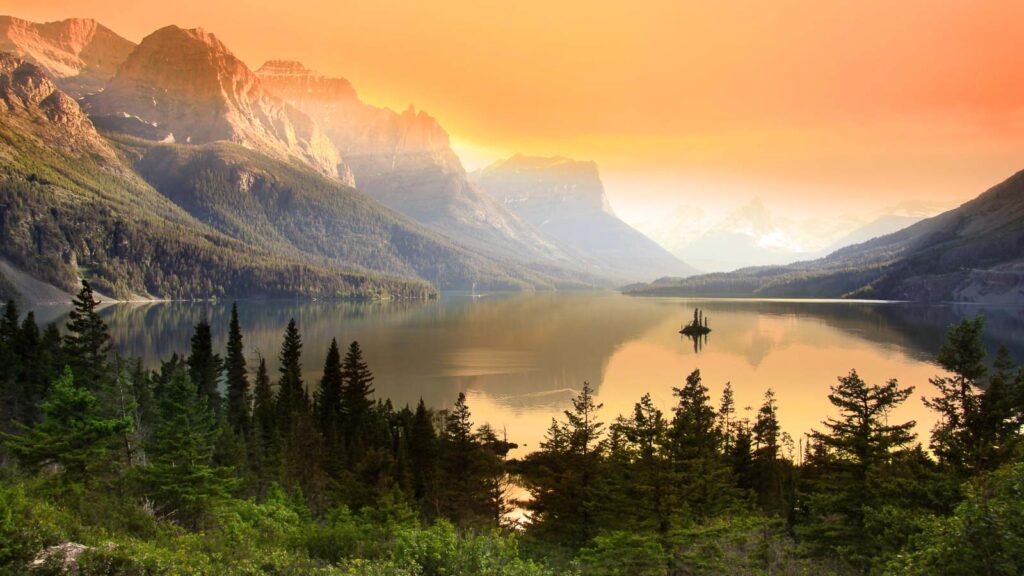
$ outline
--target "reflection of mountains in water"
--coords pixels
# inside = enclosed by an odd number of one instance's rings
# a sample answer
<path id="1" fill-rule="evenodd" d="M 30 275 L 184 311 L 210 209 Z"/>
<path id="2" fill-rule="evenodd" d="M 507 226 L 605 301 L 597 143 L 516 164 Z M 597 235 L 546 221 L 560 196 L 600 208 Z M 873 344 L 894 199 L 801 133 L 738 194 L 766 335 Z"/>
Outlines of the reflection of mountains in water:
<path id="1" fill-rule="evenodd" d="M 787 344 L 786 338 L 800 339 L 799 335 L 782 334 L 775 338 L 757 329 L 756 324 L 764 317 L 798 317 L 805 321 L 812 320 L 881 346 L 894 348 L 917 360 L 933 362 L 950 326 L 962 320 L 980 314 L 986 318 L 985 342 L 991 356 L 1000 345 L 1006 345 L 1017 364 L 1024 363 L 1024 309 L 959 304 L 931 305 L 845 301 L 789 301 L 718 299 L 678 301 L 680 311 L 698 302 L 708 315 L 716 317 L 715 341 L 710 345 L 729 349 L 745 355 L 750 364 L 756 366 L 776 348 Z"/>
<path id="2" fill-rule="evenodd" d="M 460 390 L 476 389 L 514 410 L 565 404 L 585 379 L 599 386 L 608 360 L 618 346 L 638 337 L 662 318 L 660 310 L 635 299 L 599 294 L 577 295 L 553 294 L 518 295 L 489 294 L 484 298 L 447 294 L 438 302 L 309 302 L 239 301 L 239 314 L 250 371 L 254 373 L 260 352 L 266 359 L 274 378 L 282 335 L 289 318 L 295 318 L 303 337 L 303 377 L 311 389 L 318 381 L 331 337 L 344 347 L 352 340 L 359 340 L 374 376 L 378 398 L 391 398 L 397 405 L 414 404 L 420 397 L 436 407 L 451 404 Z M 187 354 L 194 325 L 205 318 L 212 324 L 215 349 L 224 352 L 231 304 L 223 302 L 169 302 L 109 305 L 101 311 L 119 352 L 127 357 L 141 357 L 152 368 L 175 353 Z M 66 315 L 58 318 L 60 325 L 66 321 Z M 48 320 L 57 315 L 49 310 Z"/>
<path id="3" fill-rule="evenodd" d="M 376 396 L 391 399 L 398 405 L 413 404 L 421 397 L 431 406 L 448 406 L 460 391 L 475 390 L 514 411 L 564 407 L 585 379 L 600 389 L 609 360 L 624 345 L 642 339 L 650 344 L 689 349 L 693 343 L 675 334 L 680 320 L 689 317 L 696 299 L 639 299 L 610 294 L 487 295 L 482 298 L 446 293 L 440 301 L 338 302 L 244 301 L 238 305 L 250 370 L 254 372 L 261 352 L 276 379 L 277 357 L 285 325 L 294 316 L 302 333 L 304 378 L 311 389 L 318 382 L 329 342 L 336 337 L 342 346 L 359 339 L 375 377 Z M 1024 309 L 838 302 L 721 300 L 700 300 L 700 306 L 716 327 L 712 336 L 700 343 L 704 352 L 726 352 L 756 367 L 775 351 L 812 342 L 834 330 L 924 361 L 933 361 L 949 325 L 980 312 L 989 320 L 986 341 L 992 349 L 1005 342 L 1018 362 L 1024 360 Z M 142 357 L 151 368 L 174 353 L 187 353 L 194 324 L 207 318 L 213 327 L 216 349 L 224 350 L 231 303 L 168 303 L 111 305 L 101 310 L 119 351 L 127 357 Z M 36 310 L 40 321 L 66 321 L 66 309 Z"/>

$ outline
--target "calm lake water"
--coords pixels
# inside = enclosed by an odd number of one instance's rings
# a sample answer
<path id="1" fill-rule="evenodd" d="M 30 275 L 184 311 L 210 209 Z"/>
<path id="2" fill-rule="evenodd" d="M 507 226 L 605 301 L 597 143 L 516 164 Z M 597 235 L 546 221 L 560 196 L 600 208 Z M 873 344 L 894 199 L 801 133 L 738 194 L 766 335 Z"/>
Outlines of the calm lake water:
<path id="1" fill-rule="evenodd" d="M 414 405 L 421 397 L 433 407 L 449 407 L 460 391 L 466 392 L 475 423 L 490 423 L 522 446 L 518 453 L 535 449 L 553 417 L 560 415 L 584 380 L 594 384 L 606 423 L 629 410 L 646 391 L 667 413 L 673 404 L 672 391 L 691 371 L 699 367 L 716 403 L 725 383 L 731 380 L 740 414 L 753 416 L 767 388 L 775 390 L 783 429 L 798 439 L 832 412 L 826 394 L 836 378 L 854 368 L 871 384 L 894 377 L 917 392 L 893 418 L 916 420 L 924 442 L 935 418 L 921 404 L 921 394 L 931 394 L 928 378 L 940 372 L 933 360 L 949 324 L 979 313 L 988 317 L 987 343 L 992 350 L 1004 342 L 1018 362 L 1024 361 L 1024 309 L 837 301 L 773 301 L 627 297 L 608 293 L 560 293 L 556 294 L 446 294 L 434 302 L 238 302 L 249 367 L 254 370 L 260 352 L 274 370 L 281 338 L 288 319 L 295 317 L 304 340 L 303 368 L 308 386 L 316 385 L 331 337 L 344 345 L 358 339 L 376 379 L 377 397 L 390 397 L 397 406 Z M 101 310 L 120 352 L 142 358 L 152 365 L 176 352 L 187 353 L 193 325 L 205 317 L 213 324 L 216 346 L 224 347 L 231 303 L 192 303 L 114 304 Z M 694 306 L 705 311 L 713 331 L 700 346 L 677 333 L 681 323 L 692 318 Z M 65 321 L 65 308 L 37 309 L 40 321 Z"/>

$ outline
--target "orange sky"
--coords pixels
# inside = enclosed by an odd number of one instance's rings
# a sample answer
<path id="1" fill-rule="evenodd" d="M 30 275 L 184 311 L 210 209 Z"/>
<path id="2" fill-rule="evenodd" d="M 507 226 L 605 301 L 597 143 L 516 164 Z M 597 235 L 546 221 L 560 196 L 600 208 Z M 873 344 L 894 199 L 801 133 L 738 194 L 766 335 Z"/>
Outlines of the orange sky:
<path id="1" fill-rule="evenodd" d="M 133 41 L 165 23 L 212 30 L 254 68 L 267 58 L 295 58 L 322 72 L 349 78 L 366 101 L 402 108 L 411 102 L 442 120 L 470 167 L 514 151 L 597 159 L 608 181 L 613 205 L 627 220 L 644 225 L 662 213 L 697 205 L 725 211 L 756 196 L 780 210 L 820 217 L 906 199 L 961 200 L 975 195 L 1024 166 L 1024 1 L 960 2 L 933 0 L 823 2 L 819 0 L 733 1 L 634 0 L 630 2 L 495 0 L 310 0 L 225 2 L 214 0 L 136 1 L 0 0 L 0 11 L 39 21 L 74 16 L 94 17 Z"/>

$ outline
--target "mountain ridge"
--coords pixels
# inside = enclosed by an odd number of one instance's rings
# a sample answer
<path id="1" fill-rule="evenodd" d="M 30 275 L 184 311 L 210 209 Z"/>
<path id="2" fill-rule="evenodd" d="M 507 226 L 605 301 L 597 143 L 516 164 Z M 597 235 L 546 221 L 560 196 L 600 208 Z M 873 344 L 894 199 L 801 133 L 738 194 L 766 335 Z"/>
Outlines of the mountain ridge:
<path id="1" fill-rule="evenodd" d="M 57 82 L 63 91 L 76 98 L 99 89 L 113 76 L 117 68 L 135 48 L 135 44 L 92 19 L 74 18 L 44 23 L 37 23 L 10 16 L 0 16 L 0 52 L 7 52 L 37 65 Z"/>
<path id="2" fill-rule="evenodd" d="M 85 98 L 84 107 L 96 124 L 102 128 L 125 133 L 150 140 L 201 144 L 222 140 L 231 141 L 279 158 L 295 158 L 305 162 L 326 175 L 352 186 L 351 178 L 337 151 L 310 117 L 265 91 L 259 78 L 214 35 L 202 29 L 185 29 L 170 25 L 148 34 L 120 66 L 103 91 Z"/>
<path id="3" fill-rule="evenodd" d="M 353 171 L 356 187 L 382 203 L 459 242 L 494 254 L 556 265 L 571 265 L 571 259 L 471 181 L 457 156 L 450 146 L 448 134 L 432 116 L 411 106 L 401 113 L 362 102 L 347 80 L 322 76 L 297 62 L 276 60 L 262 65 L 258 71 L 270 91 L 309 114 L 319 123 Z"/>
<path id="4" fill-rule="evenodd" d="M 850 298 L 922 301 L 960 301 L 984 303 L 1021 302 L 1024 298 L 1024 174 L 1022 170 L 958 207 L 895 232 L 852 246 L 842 248 L 823 258 L 780 266 L 752 267 L 728 273 L 709 274 L 686 279 L 666 277 L 651 283 L 628 286 L 623 292 L 635 295 Z"/>
<path id="5" fill-rule="evenodd" d="M 6 160 L 0 164 L 0 257 L 13 269 L 70 294 L 76 292 L 83 276 L 113 298 L 153 297 L 157 298 L 264 297 L 302 296 L 314 297 L 432 297 L 437 291 L 423 280 L 368 274 L 275 254 L 221 234 L 189 215 L 143 181 L 122 159 L 121 153 L 102 137 L 71 97 L 63 93 L 40 67 L 9 54 L 0 54 L 0 156 Z M 30 301 L 39 294 L 18 292 L 17 283 L 6 278 L 0 283 L 1 297 Z"/>
<path id="6" fill-rule="evenodd" d="M 508 207 L 525 221 L 549 237 L 565 252 L 585 263 L 593 272 L 616 278 L 621 282 L 653 278 L 667 270 L 687 275 L 697 271 L 681 261 L 655 242 L 621 220 L 614 212 L 608 199 L 595 162 L 574 160 L 563 157 L 540 157 L 517 154 L 473 173 L 472 179 L 498 201 Z"/>

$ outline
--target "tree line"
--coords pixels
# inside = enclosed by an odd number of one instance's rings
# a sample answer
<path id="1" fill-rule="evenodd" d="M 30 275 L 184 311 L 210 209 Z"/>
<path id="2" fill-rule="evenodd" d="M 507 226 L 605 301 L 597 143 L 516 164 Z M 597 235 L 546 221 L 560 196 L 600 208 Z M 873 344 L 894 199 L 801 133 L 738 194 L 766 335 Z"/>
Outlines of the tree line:
<path id="1" fill-rule="evenodd" d="M 247 359 L 236 307 L 232 307 L 225 350 L 213 350 L 213 326 L 197 323 L 187 356 L 173 355 L 153 371 L 114 352 L 88 283 L 79 293 L 63 334 L 52 324 L 40 330 L 31 312 L 22 319 L 11 302 L 0 320 L 1 456 L 0 567 L 16 573 L 44 548 L 71 537 L 95 542 L 79 568 L 85 573 L 187 573 L 191 570 L 231 573 L 447 574 L 1015 574 L 1024 569 L 1024 468 L 1021 437 L 1024 426 L 1024 371 L 1013 365 L 1005 347 L 987 364 L 980 317 L 952 326 L 936 360 L 945 372 L 932 379 L 925 403 L 940 416 L 925 450 L 912 431 L 916 423 L 895 421 L 894 412 L 913 392 L 895 380 L 869 384 L 853 369 L 829 389 L 833 412 L 797 446 L 781 429 L 776 398 L 770 389 L 752 418 L 739 417 L 729 384 L 716 402 L 697 369 L 674 391 L 675 403 L 666 414 L 645 394 L 630 413 L 607 421 L 587 382 L 560 419 L 554 419 L 539 449 L 518 460 L 507 457 L 515 445 L 487 424 L 476 426 L 463 393 L 449 409 L 398 407 L 374 395 L 374 378 L 356 341 L 344 347 L 332 341 L 319 379 L 303 381 L 301 333 L 293 320 L 285 327 L 275 375 L 262 357 Z"/>

